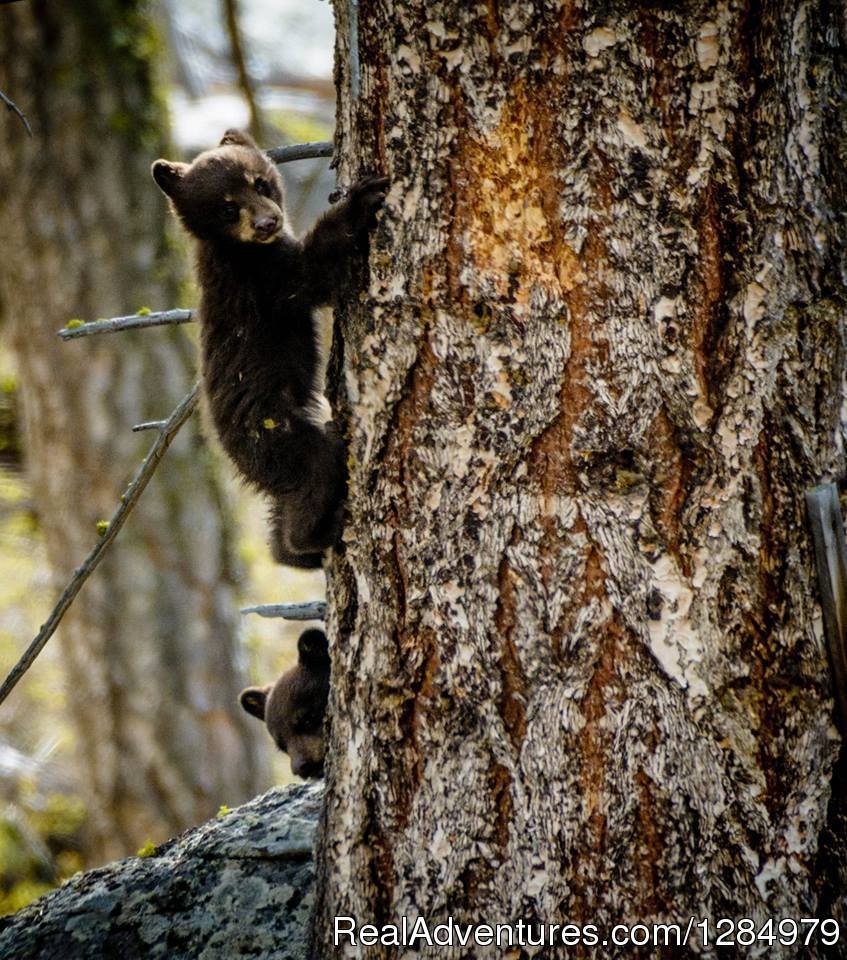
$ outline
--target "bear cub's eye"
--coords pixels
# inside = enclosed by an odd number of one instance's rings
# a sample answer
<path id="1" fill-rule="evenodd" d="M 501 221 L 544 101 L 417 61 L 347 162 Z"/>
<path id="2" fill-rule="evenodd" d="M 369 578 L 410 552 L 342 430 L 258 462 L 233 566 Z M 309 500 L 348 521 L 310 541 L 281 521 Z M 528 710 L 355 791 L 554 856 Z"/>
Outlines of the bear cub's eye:
<path id="1" fill-rule="evenodd" d="M 221 209 L 221 215 L 225 223 L 235 223 L 239 218 L 239 209 L 238 205 L 232 202 L 226 202 Z"/>
<path id="2" fill-rule="evenodd" d="M 321 709 L 320 705 L 316 705 L 295 713 L 292 718 L 291 724 L 292 732 L 298 735 L 313 733 L 321 729 L 323 724 L 324 709 Z"/>
<path id="3" fill-rule="evenodd" d="M 256 178 L 254 185 L 256 192 L 260 195 L 266 197 L 270 197 L 272 192 L 270 183 L 262 178 Z"/>

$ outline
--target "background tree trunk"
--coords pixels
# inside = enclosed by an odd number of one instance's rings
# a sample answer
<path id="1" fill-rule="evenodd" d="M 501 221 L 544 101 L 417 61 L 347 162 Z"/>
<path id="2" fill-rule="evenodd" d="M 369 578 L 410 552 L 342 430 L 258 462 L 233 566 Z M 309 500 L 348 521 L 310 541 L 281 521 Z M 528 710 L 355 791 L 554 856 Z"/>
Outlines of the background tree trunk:
<path id="1" fill-rule="evenodd" d="M 61 344 L 55 331 L 73 316 L 88 319 L 177 304 L 182 259 L 167 243 L 166 208 L 149 175 L 150 162 L 166 150 L 164 112 L 154 73 L 159 41 L 145 2 L 110 3 L 93 0 L 68 5 L 42 0 L 0 10 L 0 88 L 20 100 L 36 134 L 29 140 L 14 115 L 3 113 L 0 162 L 3 257 L 0 294 L 20 373 L 27 464 L 57 589 L 96 541 L 96 522 L 111 515 L 121 492 L 152 441 L 150 434 L 131 434 L 132 423 L 166 417 L 194 381 L 194 350 L 184 333 L 171 330 Z M 69 704 L 78 739 L 81 788 L 89 803 L 93 859 L 123 856 L 149 839 L 160 840 L 211 815 L 221 803 L 235 803 L 254 794 L 261 779 L 254 735 L 235 700 L 243 679 L 237 665 L 235 576 L 232 535 L 221 485 L 195 422 L 185 428 L 114 549 L 85 588 L 61 628 Z"/>
<path id="2" fill-rule="evenodd" d="M 803 498 L 805 488 L 844 469 L 844 21 L 826 2 L 575 5 L 558 1 L 474 3 L 336 0 L 341 175 L 384 169 L 393 183 L 384 222 L 371 248 L 369 287 L 344 316 L 343 397 L 349 412 L 351 487 L 346 554 L 336 560 L 331 586 L 332 734 L 315 932 L 327 958 L 336 914 L 384 924 L 408 918 L 599 923 L 730 917 L 796 917 L 843 910 L 843 888 L 825 892 L 833 864 L 818 856 L 838 746 Z M 342 955 L 389 958 L 393 948 L 361 946 Z M 488 956 L 455 948 L 421 949 L 420 956 Z"/>

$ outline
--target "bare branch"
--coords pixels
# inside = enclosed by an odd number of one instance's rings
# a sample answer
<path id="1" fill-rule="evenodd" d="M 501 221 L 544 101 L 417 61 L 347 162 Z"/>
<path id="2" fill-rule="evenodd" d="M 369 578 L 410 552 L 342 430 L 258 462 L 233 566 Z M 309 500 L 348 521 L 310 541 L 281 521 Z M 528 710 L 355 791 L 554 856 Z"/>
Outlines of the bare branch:
<path id="1" fill-rule="evenodd" d="M 173 309 L 165 311 L 144 313 L 67 326 L 58 331 L 58 335 L 65 340 L 97 334 L 106 333 L 164 325 L 186 323 L 192 321 L 194 313 L 191 309 Z"/>
<path id="2" fill-rule="evenodd" d="M 271 604 L 252 606 L 240 609 L 242 614 L 255 613 L 265 618 L 280 618 L 299 621 L 306 620 L 324 620 L 326 613 L 326 601 L 313 601 L 304 603 Z"/>
<path id="3" fill-rule="evenodd" d="M 138 432 L 157 429 L 160 430 L 166 425 L 167 421 L 158 420 L 156 421 L 149 421 L 136 424 L 132 426 L 132 432 Z"/>
<path id="4" fill-rule="evenodd" d="M 806 491 L 806 502 L 815 553 L 824 629 L 832 675 L 834 696 L 838 709 L 837 718 L 842 735 L 847 731 L 847 547 L 845 543 L 844 524 L 836 483 L 826 483 Z"/>
<path id="5" fill-rule="evenodd" d="M 162 458 L 179 430 L 197 406 L 200 385 L 196 385 L 180 403 L 167 420 L 155 442 L 122 496 L 120 504 L 103 531 L 102 537 L 80 566 L 76 569 L 48 618 L 23 655 L 0 687 L 0 705 L 5 700 L 11 691 L 31 666 L 57 627 L 63 616 L 86 581 L 92 573 L 115 538 L 140 497 Z"/>
<path id="6" fill-rule="evenodd" d="M 306 159 L 312 159 L 332 156 L 334 149 L 332 142 L 326 141 L 324 142 L 312 142 L 274 148 L 266 151 L 268 156 L 277 164 Z"/>
<path id="7" fill-rule="evenodd" d="M 238 0 L 222 0 L 224 17 L 230 46 L 231 59 L 235 68 L 239 88 L 248 106 L 250 132 L 254 138 L 261 141 L 264 130 L 264 121 L 247 65 L 247 57 L 240 24 L 240 15 Z"/>
<path id="8" fill-rule="evenodd" d="M 8 109 L 15 113 L 21 120 L 29 136 L 32 138 L 33 134 L 32 130 L 27 118 L 14 101 L 13 101 L 0 90 L 0 100 L 6 105 Z"/>

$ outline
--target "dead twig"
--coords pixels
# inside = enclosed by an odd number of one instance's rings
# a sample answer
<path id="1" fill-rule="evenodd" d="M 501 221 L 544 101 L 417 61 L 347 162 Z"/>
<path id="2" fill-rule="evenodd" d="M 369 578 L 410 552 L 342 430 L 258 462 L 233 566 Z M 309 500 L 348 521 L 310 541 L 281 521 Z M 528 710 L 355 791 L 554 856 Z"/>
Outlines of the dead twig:
<path id="1" fill-rule="evenodd" d="M 828 482 L 806 491 L 806 502 L 815 555 L 825 638 L 830 662 L 834 698 L 837 706 L 836 720 L 843 737 L 847 729 L 847 543 L 845 539 L 844 525 L 837 484 Z"/>
<path id="2" fill-rule="evenodd" d="M 172 309 L 167 311 L 153 312 L 148 312 L 85 323 L 74 322 L 58 331 L 58 335 L 64 340 L 68 340 L 96 334 L 118 332 L 130 329 L 137 329 L 156 326 L 186 323 L 192 321 L 194 313 L 189 309 Z"/>
<path id="3" fill-rule="evenodd" d="M 21 120 L 29 136 L 32 138 L 33 134 L 32 130 L 27 118 L 14 101 L 13 101 L 0 90 L 0 98 L 10 111 L 14 112 Z"/>
<path id="4" fill-rule="evenodd" d="M 312 159 L 333 156 L 333 142 L 326 142 L 311 142 L 273 148 L 267 151 L 267 155 L 277 164 L 306 159 Z"/>
<path id="5" fill-rule="evenodd" d="M 57 627 L 65 613 L 86 581 L 100 562 L 104 554 L 115 538 L 140 497 L 162 458 L 179 430 L 196 408 L 199 395 L 199 385 L 195 385 L 191 392 L 185 397 L 165 422 L 158 437 L 121 498 L 120 504 L 110 520 L 102 527 L 102 537 L 80 566 L 76 569 L 49 616 L 34 639 L 0 687 L 0 705 L 6 699 L 11 691 L 31 666 Z"/>
<path id="6" fill-rule="evenodd" d="M 241 609 L 242 614 L 254 613 L 266 618 L 280 618 L 299 621 L 306 620 L 324 620 L 326 613 L 326 601 L 313 601 L 304 603 L 274 604 L 269 604 L 246 607 Z"/>
<path id="7" fill-rule="evenodd" d="M 222 0 L 224 18 L 230 46 L 231 59 L 236 71 L 239 88 L 247 104 L 250 118 L 249 127 L 251 135 L 260 142 L 263 137 L 265 124 L 247 64 L 247 55 L 240 25 L 240 14 L 238 0 Z"/>
<path id="8" fill-rule="evenodd" d="M 132 426 L 132 432 L 138 432 L 150 430 L 160 430 L 163 428 L 167 421 L 156 420 L 158 421 L 148 421 L 139 423 Z"/>

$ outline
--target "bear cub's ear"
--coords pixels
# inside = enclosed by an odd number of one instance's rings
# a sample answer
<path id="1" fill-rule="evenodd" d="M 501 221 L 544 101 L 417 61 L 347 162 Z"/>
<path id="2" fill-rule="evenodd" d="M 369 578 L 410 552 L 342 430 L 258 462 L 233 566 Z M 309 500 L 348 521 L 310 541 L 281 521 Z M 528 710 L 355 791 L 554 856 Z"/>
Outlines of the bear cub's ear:
<path id="1" fill-rule="evenodd" d="M 258 150 L 256 143 L 249 134 L 243 131 L 233 128 L 226 131 L 220 142 L 220 146 L 229 145 L 237 145 L 249 147 Z"/>
<path id="2" fill-rule="evenodd" d="M 330 667 L 330 661 L 328 651 L 328 642 L 325 634 L 322 630 L 313 628 L 303 632 L 298 639 L 298 651 L 300 664 L 316 672 L 324 672 L 329 673 Z"/>
<path id="3" fill-rule="evenodd" d="M 271 686 L 270 685 L 263 687 L 249 687 L 242 691 L 239 698 L 240 703 L 244 710 L 258 719 L 264 721 L 265 717 L 265 711 L 267 699 Z"/>
<path id="4" fill-rule="evenodd" d="M 153 164 L 151 168 L 152 175 L 158 186 L 167 196 L 172 197 L 189 167 L 188 163 L 173 162 L 158 158 Z"/>

